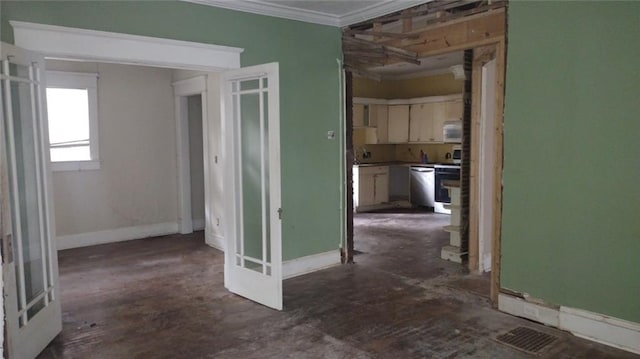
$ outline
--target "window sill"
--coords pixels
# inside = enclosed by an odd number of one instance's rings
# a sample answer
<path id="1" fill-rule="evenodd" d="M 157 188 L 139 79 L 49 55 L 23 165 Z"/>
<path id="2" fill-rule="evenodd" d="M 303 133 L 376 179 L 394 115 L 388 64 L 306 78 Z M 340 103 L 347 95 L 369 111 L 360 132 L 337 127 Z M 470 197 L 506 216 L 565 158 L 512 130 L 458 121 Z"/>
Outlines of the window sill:
<path id="1" fill-rule="evenodd" d="M 88 161 L 79 161 L 57 162 L 52 162 L 51 167 L 53 172 L 72 171 L 80 171 L 95 170 L 99 170 L 101 165 L 99 160 L 92 160 Z"/>

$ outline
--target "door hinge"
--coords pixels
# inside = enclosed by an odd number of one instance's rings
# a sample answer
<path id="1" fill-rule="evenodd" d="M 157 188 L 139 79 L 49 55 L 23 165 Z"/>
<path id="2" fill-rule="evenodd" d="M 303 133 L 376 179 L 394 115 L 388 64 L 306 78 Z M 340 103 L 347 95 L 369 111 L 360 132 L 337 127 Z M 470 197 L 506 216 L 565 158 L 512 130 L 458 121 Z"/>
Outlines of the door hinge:
<path id="1" fill-rule="evenodd" d="M 278 208 L 277 213 L 278 211 L 278 217 L 281 221 L 282 219 L 282 215 L 283 211 L 282 208 Z"/>

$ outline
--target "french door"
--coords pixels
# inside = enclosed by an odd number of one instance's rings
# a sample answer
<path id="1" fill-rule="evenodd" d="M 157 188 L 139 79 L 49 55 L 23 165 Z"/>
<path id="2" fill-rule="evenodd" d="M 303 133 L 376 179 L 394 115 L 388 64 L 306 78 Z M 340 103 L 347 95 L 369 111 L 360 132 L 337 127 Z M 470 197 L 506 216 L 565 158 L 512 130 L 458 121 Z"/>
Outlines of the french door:
<path id="1" fill-rule="evenodd" d="M 44 61 L 42 56 L 1 42 L 0 97 L 1 110 L 0 115 L 0 233 L 2 237 L 2 263 L 4 287 L 4 306 L 6 321 L 6 345 L 9 358 L 35 358 L 61 330 L 61 312 L 58 288 L 57 252 L 53 241 L 54 235 L 52 209 L 45 89 L 43 85 Z"/>
<path id="2" fill-rule="evenodd" d="M 282 310 L 282 284 L 281 211 L 279 115 L 279 75 L 277 62 L 225 72 L 221 77 L 223 116 L 222 120 L 225 168 L 225 236 L 226 240 L 225 257 L 225 286 L 232 292 L 275 309 Z"/>

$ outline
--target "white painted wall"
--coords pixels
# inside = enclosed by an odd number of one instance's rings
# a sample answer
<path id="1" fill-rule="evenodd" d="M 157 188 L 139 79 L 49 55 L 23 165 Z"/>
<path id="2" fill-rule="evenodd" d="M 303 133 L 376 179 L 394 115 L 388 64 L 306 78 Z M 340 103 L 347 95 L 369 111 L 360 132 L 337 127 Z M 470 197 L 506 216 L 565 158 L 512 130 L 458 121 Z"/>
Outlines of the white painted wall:
<path id="1" fill-rule="evenodd" d="M 148 229 L 158 224 L 163 224 L 166 230 L 171 230 L 171 223 L 177 222 L 177 176 L 175 130 L 172 81 L 172 70 L 137 66 L 79 62 L 47 61 L 47 69 L 53 70 L 98 73 L 98 113 L 101 166 L 99 170 L 67 172 L 53 172 L 53 182 L 57 237 L 143 226 Z M 82 236 L 71 236 L 71 240 L 78 239 Z"/>
<path id="2" fill-rule="evenodd" d="M 198 95 L 188 96 L 187 102 L 188 106 L 189 136 L 190 162 L 191 190 L 191 207 L 194 230 L 204 229 L 205 210 L 204 169 L 203 146 L 202 96 Z"/>

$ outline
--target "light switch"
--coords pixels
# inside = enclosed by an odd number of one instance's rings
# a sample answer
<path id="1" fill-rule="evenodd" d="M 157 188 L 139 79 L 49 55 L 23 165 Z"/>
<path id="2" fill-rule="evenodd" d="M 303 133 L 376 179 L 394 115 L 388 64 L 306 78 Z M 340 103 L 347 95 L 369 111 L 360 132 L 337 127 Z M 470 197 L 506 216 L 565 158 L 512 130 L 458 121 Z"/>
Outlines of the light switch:
<path id="1" fill-rule="evenodd" d="M 335 131 L 328 131 L 327 133 L 327 137 L 330 141 L 331 140 L 335 139 Z"/>

